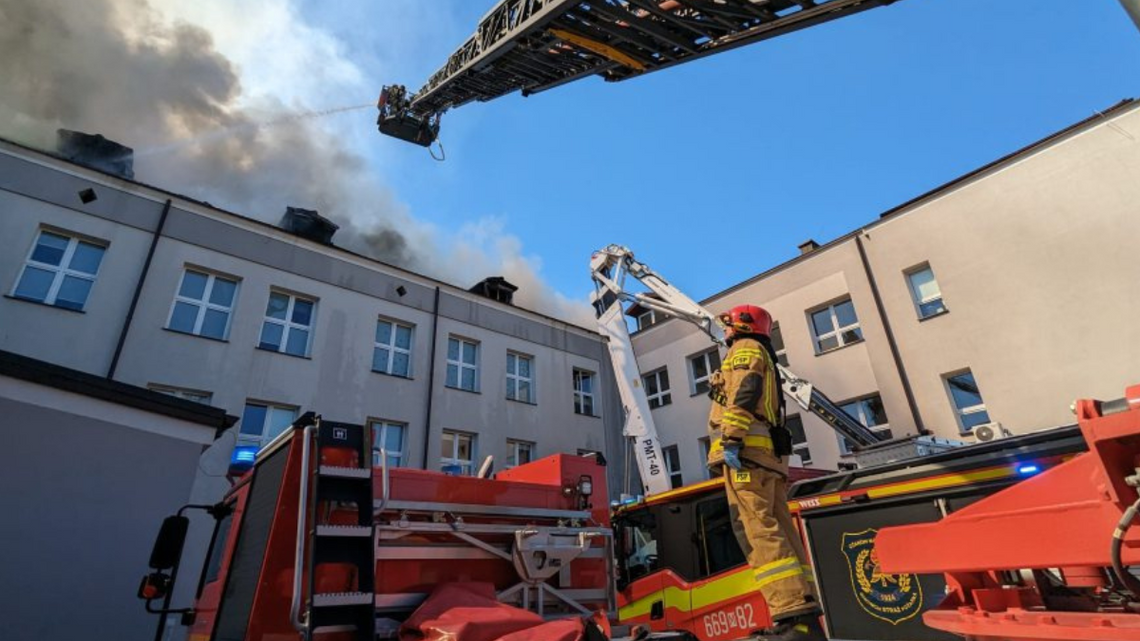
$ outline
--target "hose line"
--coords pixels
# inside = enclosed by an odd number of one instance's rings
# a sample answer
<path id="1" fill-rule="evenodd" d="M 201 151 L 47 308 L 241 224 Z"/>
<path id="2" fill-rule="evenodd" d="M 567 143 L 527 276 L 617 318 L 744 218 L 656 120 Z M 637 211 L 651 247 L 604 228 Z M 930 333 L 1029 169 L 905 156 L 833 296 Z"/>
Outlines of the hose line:
<path id="1" fill-rule="evenodd" d="M 1122 563 L 1121 552 L 1124 537 L 1131 526 L 1132 522 L 1140 511 L 1140 498 L 1125 511 L 1114 532 L 1111 549 L 1111 559 L 1114 572 L 1119 581 L 1136 597 L 1140 599 L 1140 580 L 1133 576 Z"/>

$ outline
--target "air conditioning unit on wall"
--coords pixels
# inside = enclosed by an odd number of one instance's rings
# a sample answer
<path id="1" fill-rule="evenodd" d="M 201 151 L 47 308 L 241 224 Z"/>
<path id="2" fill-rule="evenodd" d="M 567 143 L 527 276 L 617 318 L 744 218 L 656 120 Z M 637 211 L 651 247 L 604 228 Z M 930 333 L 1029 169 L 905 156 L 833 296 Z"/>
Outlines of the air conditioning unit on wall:
<path id="1" fill-rule="evenodd" d="M 972 431 L 973 435 L 978 442 L 988 442 L 1012 436 L 1012 433 L 1006 429 L 997 421 L 976 425 Z"/>

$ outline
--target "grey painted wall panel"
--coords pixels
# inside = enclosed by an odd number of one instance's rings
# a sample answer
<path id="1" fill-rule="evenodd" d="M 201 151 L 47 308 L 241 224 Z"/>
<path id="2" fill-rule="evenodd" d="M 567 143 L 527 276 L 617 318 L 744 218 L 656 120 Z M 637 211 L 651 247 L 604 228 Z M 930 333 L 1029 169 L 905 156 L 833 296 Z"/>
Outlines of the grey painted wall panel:
<path id="1" fill-rule="evenodd" d="M 10 518 L 0 519 L 0 568 L 0 599 L 4 604 L 4 638 L 13 641 L 74 638 L 78 634 L 97 641 L 144 641 L 152 638 L 157 617 L 146 614 L 135 594 L 140 577 L 146 572 L 150 549 L 162 519 L 186 503 L 201 449 L 197 445 L 6 399 L 0 399 L 0 412 L 14 429 L 8 430 L 5 448 L 0 448 L 0 510 Z"/>

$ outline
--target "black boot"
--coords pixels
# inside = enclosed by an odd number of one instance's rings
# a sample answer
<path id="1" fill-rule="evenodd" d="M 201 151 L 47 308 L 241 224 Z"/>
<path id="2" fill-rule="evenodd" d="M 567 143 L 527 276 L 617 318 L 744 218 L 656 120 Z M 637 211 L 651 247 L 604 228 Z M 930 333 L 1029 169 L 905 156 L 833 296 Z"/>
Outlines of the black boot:
<path id="1" fill-rule="evenodd" d="M 756 641 L 827 641 L 827 637 L 820 624 L 818 614 L 806 614 L 775 622 L 775 627 L 752 638 Z"/>

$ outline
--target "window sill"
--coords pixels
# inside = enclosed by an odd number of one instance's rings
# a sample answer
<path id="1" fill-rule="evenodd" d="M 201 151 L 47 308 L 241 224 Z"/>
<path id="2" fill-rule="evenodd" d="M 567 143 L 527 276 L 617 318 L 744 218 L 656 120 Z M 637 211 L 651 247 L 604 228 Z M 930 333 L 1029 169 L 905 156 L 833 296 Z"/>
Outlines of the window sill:
<path id="1" fill-rule="evenodd" d="M 601 419 L 602 417 L 601 415 L 587 414 L 577 412 L 573 413 L 577 416 L 592 418 L 597 419 Z"/>
<path id="2" fill-rule="evenodd" d="M 533 406 L 537 406 L 537 402 L 514 399 L 509 397 L 505 397 L 505 400 L 516 403 L 524 405 Z"/>
<path id="3" fill-rule="evenodd" d="M 261 351 L 274 354 L 277 354 L 294 358 L 311 361 L 313 357 L 305 355 L 297 355 L 282 351 L 266 348 L 259 345 L 255 346 L 255 350 Z"/>
<path id="4" fill-rule="evenodd" d="M 229 339 L 222 339 L 178 330 L 167 327 L 163 327 L 162 330 L 178 335 L 204 339 L 225 344 L 229 343 Z"/>
<path id="5" fill-rule="evenodd" d="M 941 311 L 927 316 L 922 316 L 918 317 L 918 322 L 923 322 L 943 316 L 947 315 L 950 311 L 949 309 L 945 309 Z"/>
<path id="6" fill-rule="evenodd" d="M 378 370 L 372 369 L 371 372 L 380 375 L 387 377 L 410 381 L 415 379 L 411 376 L 406 376 L 397 374 L 393 374 L 386 372 Z"/>
<path id="7" fill-rule="evenodd" d="M 43 307 L 50 308 L 72 313 L 85 314 L 86 311 L 82 309 L 74 309 L 47 303 L 33 299 L 9 295 L 4 295 L 4 298 L 25 303 L 36 305 Z"/>
<path id="8" fill-rule="evenodd" d="M 865 342 L 864 337 L 859 339 L 845 344 L 825 351 L 820 352 L 816 352 L 815 356 L 818 357 L 834 353 L 842 350 L 848 347 L 861 344 Z"/>
<path id="9" fill-rule="evenodd" d="M 482 393 L 478 390 L 471 390 L 459 387 L 451 386 L 446 384 L 444 388 L 467 393 L 478 395 Z"/>

